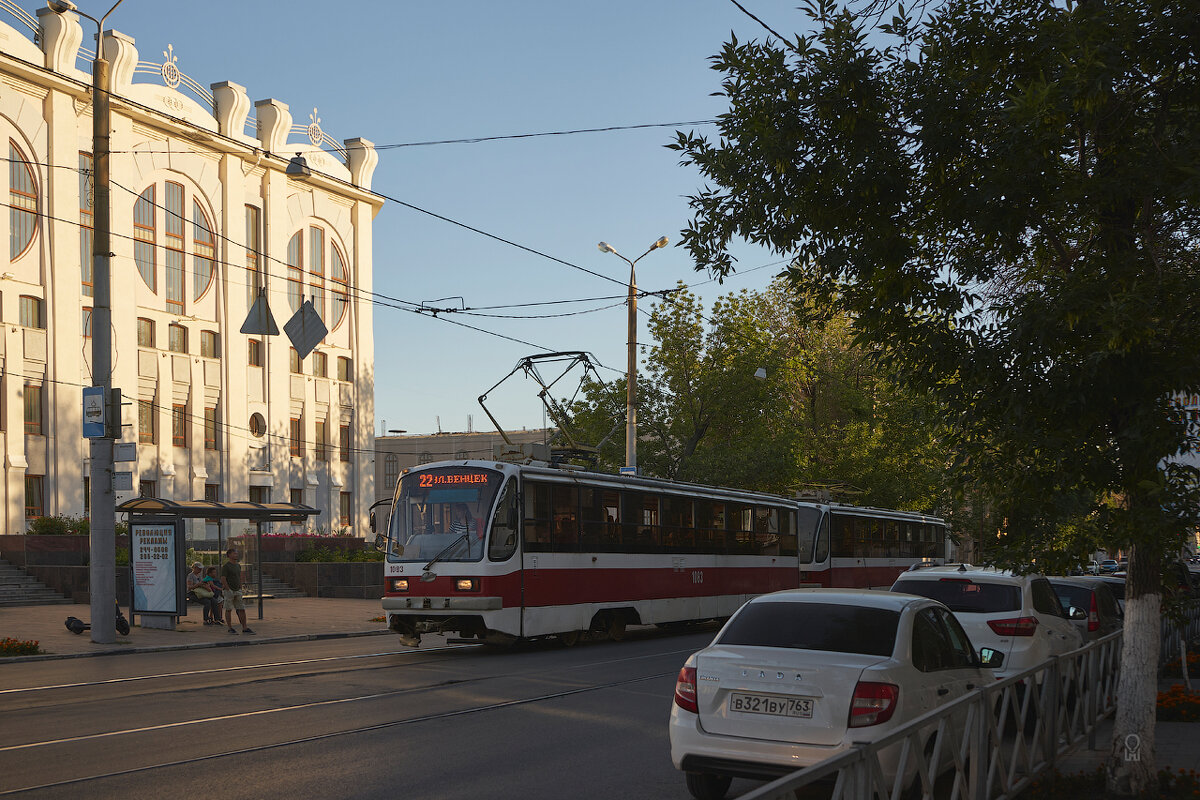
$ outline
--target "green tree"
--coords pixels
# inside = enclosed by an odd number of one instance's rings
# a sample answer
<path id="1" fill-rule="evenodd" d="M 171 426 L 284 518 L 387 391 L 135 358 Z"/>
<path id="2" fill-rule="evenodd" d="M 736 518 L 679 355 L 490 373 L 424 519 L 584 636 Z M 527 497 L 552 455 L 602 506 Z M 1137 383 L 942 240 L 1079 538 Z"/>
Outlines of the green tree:
<path id="1" fill-rule="evenodd" d="M 885 23 L 822 0 L 805 5 L 816 32 L 787 42 L 729 42 L 714 60 L 730 105 L 716 142 L 682 132 L 673 146 L 714 185 L 691 198 L 696 215 L 683 237 L 699 268 L 725 275 L 735 268 L 726 245 L 737 236 L 795 256 L 789 276 L 801 292 L 820 299 L 820 308 L 850 316 L 856 340 L 916 392 L 933 394 L 952 427 L 957 479 L 986 489 L 991 512 L 1006 521 L 1002 539 L 1017 567 L 1075 530 L 1101 531 L 1109 545 L 1132 549 L 1120 696 L 1108 776 L 1109 790 L 1130 796 L 1154 785 L 1153 732 L 1162 561 L 1197 520 L 1196 472 L 1170 462 L 1191 441 L 1173 398 L 1196 390 L 1200 371 L 1197 244 L 1200 87 L 1196 56 L 1200 25 L 1196 0 L 1052 3 L 1029 0 L 951 0 L 915 21 L 901 8 Z M 1139 734 L 1150 757 L 1134 763 L 1119 757 L 1127 734 Z"/>
<path id="2" fill-rule="evenodd" d="M 874 363 L 850 341 L 850 327 L 843 317 L 814 325 L 802 312 L 804 305 L 782 281 L 761 292 L 738 292 L 719 297 L 707 316 L 696 294 L 683 290 L 655 308 L 650 319 L 651 344 L 639 378 L 639 464 L 647 474 L 689 481 L 784 493 L 803 487 L 830 489 L 844 500 L 927 511 L 944 509 L 948 499 L 943 477 L 947 451 L 940 445 L 940 412 L 880 374 Z M 588 385 L 586 400 L 575 408 L 575 423 L 593 443 L 623 424 L 624 381 Z M 602 462 L 610 469 L 620 464 L 624 453 L 619 435 L 612 435 L 601 449 Z"/>

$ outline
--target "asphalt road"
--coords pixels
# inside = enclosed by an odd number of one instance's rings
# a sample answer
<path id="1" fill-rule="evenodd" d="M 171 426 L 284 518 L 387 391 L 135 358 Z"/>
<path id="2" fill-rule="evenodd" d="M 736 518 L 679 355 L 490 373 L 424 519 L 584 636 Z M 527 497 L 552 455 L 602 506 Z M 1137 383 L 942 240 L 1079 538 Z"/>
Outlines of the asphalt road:
<path id="1" fill-rule="evenodd" d="M 195 798 L 197 788 L 207 787 L 213 800 L 248 798 L 519 798 L 523 800 L 688 799 L 682 776 L 670 765 L 667 722 L 676 674 L 688 654 L 709 643 L 714 628 L 672 635 L 636 630 L 626 641 L 585 643 L 569 649 L 547 643 L 498 652 L 477 645 L 441 646 L 429 636 L 420 650 L 411 650 L 386 637 L 2 665 L 0 676 L 0 794 L 34 798 Z M 758 784 L 737 780 L 730 797 Z"/>

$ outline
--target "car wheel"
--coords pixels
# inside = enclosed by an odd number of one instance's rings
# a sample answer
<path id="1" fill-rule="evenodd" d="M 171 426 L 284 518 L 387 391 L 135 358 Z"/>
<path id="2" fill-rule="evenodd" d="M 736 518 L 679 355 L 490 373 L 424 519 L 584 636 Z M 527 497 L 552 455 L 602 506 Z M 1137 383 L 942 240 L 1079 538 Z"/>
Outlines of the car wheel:
<path id="1" fill-rule="evenodd" d="M 609 621 L 607 631 L 609 639 L 618 642 L 624 640 L 626 633 L 626 623 L 623 617 L 619 615 L 613 615 Z"/>
<path id="2" fill-rule="evenodd" d="M 723 800 L 732 782 L 731 776 L 722 776 L 706 773 L 685 772 L 687 787 L 691 795 L 698 800 Z"/>

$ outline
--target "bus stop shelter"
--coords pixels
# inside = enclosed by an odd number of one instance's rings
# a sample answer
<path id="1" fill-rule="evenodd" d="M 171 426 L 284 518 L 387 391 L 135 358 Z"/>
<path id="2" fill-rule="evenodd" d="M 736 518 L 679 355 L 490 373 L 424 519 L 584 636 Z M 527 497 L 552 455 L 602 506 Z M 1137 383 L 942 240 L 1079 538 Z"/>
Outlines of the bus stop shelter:
<path id="1" fill-rule="evenodd" d="M 187 612 L 183 580 L 186 571 L 183 522 L 190 519 L 245 520 L 254 523 L 258 556 L 257 573 L 258 619 L 263 619 L 261 544 L 263 522 L 302 522 L 320 513 L 320 509 L 301 504 L 285 503 L 225 502 L 201 500 L 178 501 L 161 498 L 139 497 L 122 503 L 114 510 L 128 514 L 130 534 L 131 595 L 130 612 L 142 614 L 144 627 L 173 627 L 175 618 Z M 134 606 L 141 583 L 152 587 L 156 599 L 150 608 Z M 169 625 L 147 625 L 147 617 L 169 617 Z"/>

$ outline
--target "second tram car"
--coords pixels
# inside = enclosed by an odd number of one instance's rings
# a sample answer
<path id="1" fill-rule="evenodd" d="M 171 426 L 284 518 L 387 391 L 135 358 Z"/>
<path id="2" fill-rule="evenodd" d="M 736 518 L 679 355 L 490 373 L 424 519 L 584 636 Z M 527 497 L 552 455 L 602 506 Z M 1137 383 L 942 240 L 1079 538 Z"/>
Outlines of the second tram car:
<path id="1" fill-rule="evenodd" d="M 799 586 L 889 586 L 897 574 L 917 561 L 945 558 L 945 526 L 939 519 L 912 514 L 799 501 L 780 496 L 631 476 L 609 475 L 568 468 L 483 461 L 453 461 L 420 466 L 403 472 L 392 497 L 386 533 L 379 536 L 386 553 L 383 606 L 389 626 L 407 644 L 418 645 L 423 633 L 448 633 L 498 644 L 553 635 L 569 646 L 588 633 L 620 639 L 629 625 L 666 624 L 726 618 L 752 596 Z"/>

